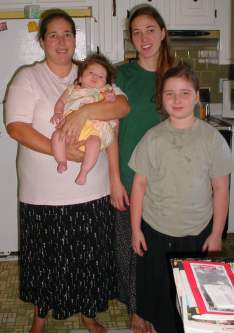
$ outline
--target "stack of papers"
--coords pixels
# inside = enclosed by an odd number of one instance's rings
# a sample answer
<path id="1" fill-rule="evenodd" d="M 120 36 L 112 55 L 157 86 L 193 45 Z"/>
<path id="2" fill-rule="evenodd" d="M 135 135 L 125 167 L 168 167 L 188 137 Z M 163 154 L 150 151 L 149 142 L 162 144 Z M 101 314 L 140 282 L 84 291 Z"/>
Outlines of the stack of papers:
<path id="1" fill-rule="evenodd" d="M 232 270 L 232 264 L 222 262 L 199 260 L 180 260 L 174 259 L 172 262 L 174 277 L 177 291 L 178 301 L 178 305 L 184 324 L 185 333 L 193 333 L 197 332 L 204 333 L 213 333 L 230 332 L 234 333 L 234 274 Z"/>

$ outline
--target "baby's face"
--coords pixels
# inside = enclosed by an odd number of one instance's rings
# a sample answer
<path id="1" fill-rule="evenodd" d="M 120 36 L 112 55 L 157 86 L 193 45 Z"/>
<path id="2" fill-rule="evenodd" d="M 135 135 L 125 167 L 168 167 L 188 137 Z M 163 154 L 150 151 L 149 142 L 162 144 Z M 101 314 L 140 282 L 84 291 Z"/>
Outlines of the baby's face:
<path id="1" fill-rule="evenodd" d="M 81 86 L 83 88 L 102 88 L 105 86 L 107 78 L 107 74 L 106 70 L 102 65 L 98 64 L 92 64 L 87 67 L 87 68 L 83 73 L 83 74 L 80 80 Z"/>

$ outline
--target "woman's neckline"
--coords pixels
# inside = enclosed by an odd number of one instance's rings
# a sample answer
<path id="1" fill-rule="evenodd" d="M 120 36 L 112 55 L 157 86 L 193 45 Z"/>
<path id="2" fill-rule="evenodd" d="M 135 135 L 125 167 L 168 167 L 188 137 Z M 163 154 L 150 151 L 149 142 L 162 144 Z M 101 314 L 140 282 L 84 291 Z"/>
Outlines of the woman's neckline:
<path id="1" fill-rule="evenodd" d="M 51 75 L 55 77 L 55 78 L 60 80 L 62 81 L 66 81 L 67 78 L 69 78 L 75 65 L 74 63 L 71 64 L 71 68 L 70 69 L 67 73 L 66 75 L 59 75 L 56 73 L 51 69 L 46 61 L 44 61 L 44 64 Z"/>
<path id="2" fill-rule="evenodd" d="M 150 72 L 154 72 L 154 74 L 157 70 L 156 65 L 156 60 L 155 60 L 151 62 L 141 62 L 139 58 L 137 61 L 136 61 L 139 67 L 140 67 L 146 71 Z"/>
<path id="3" fill-rule="evenodd" d="M 140 69 L 142 71 L 146 73 L 153 74 L 157 73 L 155 72 L 157 71 L 149 70 L 143 67 L 139 64 L 137 60 L 135 61 L 134 62 L 136 67 Z"/>
<path id="4" fill-rule="evenodd" d="M 57 70 L 55 69 L 54 71 L 53 69 L 45 59 L 45 63 L 50 72 L 58 78 L 63 79 L 67 77 L 68 77 L 71 72 L 74 65 L 71 61 L 71 63 L 70 65 L 64 66 L 57 66 Z M 55 67 L 56 69 L 56 66 Z"/>

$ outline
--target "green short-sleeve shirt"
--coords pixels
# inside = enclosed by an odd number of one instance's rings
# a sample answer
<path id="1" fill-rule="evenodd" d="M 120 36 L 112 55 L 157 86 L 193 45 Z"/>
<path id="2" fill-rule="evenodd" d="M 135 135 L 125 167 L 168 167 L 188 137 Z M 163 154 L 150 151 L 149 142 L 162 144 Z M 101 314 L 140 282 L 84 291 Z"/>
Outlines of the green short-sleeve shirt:
<path id="1" fill-rule="evenodd" d="M 199 234 L 209 222 L 213 214 L 212 193 L 211 179 L 215 177 L 227 175 L 234 170 L 234 164 L 230 150 L 225 140 L 217 130 L 205 122 L 196 118 L 192 127 L 188 129 L 177 129 L 172 127 L 169 120 L 164 121 L 147 132 L 135 149 L 130 160 L 129 165 L 134 171 L 147 177 L 147 187 L 144 199 L 143 217 L 150 226 L 161 233 L 177 237 Z"/>
<path id="2" fill-rule="evenodd" d="M 129 114 L 125 118 L 120 120 L 119 140 L 120 162 L 121 179 L 126 188 L 127 191 L 130 192 L 134 173 L 128 166 L 129 159 L 136 145 L 143 136 L 146 131 L 158 123 L 161 119 L 155 103 L 155 89 L 156 73 L 144 70 L 135 61 L 119 66 L 117 70 L 117 78 L 116 83 L 119 88 L 127 95 L 131 110 Z"/>

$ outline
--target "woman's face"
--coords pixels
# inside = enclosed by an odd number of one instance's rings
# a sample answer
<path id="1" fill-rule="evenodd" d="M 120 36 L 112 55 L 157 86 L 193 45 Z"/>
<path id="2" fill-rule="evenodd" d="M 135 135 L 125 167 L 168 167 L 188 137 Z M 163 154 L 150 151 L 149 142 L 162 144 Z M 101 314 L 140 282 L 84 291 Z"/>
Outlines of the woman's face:
<path id="1" fill-rule="evenodd" d="M 146 15 L 142 15 L 137 17 L 133 20 L 131 25 L 132 31 L 132 40 L 133 44 L 137 51 L 140 59 L 148 59 L 153 58 L 157 59 L 160 46 L 161 46 L 161 42 L 165 37 L 165 30 L 160 28 L 157 22 L 150 16 Z"/>
<path id="2" fill-rule="evenodd" d="M 40 40 L 41 45 L 45 53 L 46 60 L 49 66 L 53 69 L 53 66 L 59 66 L 70 65 L 75 49 L 75 37 L 73 33 L 70 25 L 67 21 L 62 18 L 56 18 L 49 23 L 44 37 L 44 40 Z"/>

